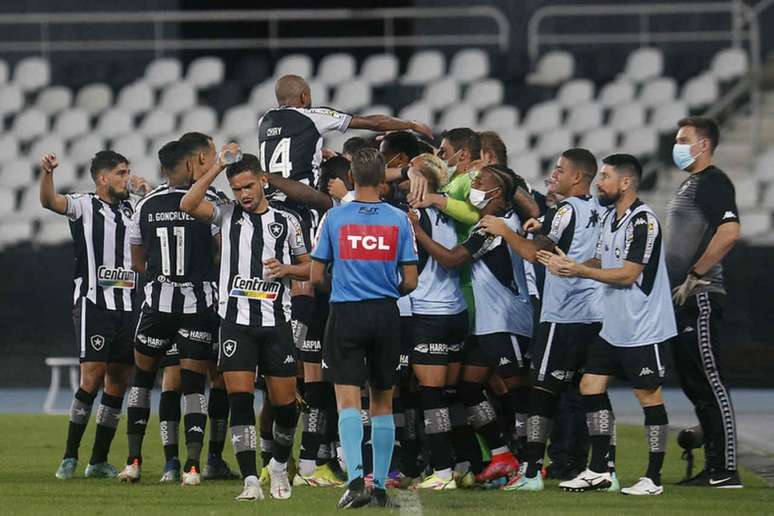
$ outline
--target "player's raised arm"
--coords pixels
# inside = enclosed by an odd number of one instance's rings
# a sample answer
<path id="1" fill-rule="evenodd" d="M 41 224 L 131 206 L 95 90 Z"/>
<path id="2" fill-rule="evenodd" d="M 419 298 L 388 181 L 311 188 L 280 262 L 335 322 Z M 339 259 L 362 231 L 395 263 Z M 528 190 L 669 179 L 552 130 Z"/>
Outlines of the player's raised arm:
<path id="1" fill-rule="evenodd" d="M 412 130 L 431 138 L 433 137 L 431 128 L 426 124 L 416 121 L 409 121 L 381 114 L 375 114 L 371 115 L 353 115 L 348 128 L 376 131 Z"/>
<path id="2" fill-rule="evenodd" d="M 59 164 L 58 160 L 55 154 L 46 154 L 41 160 L 41 168 L 42 170 L 40 182 L 40 200 L 42 207 L 63 215 L 67 214 L 68 205 L 68 201 L 66 197 L 56 192 L 53 181 L 53 173 L 55 169 Z"/>
<path id="3" fill-rule="evenodd" d="M 309 186 L 298 181 L 285 178 L 277 174 L 268 174 L 267 177 L 269 184 L 284 193 L 290 201 L 311 207 L 323 211 L 330 209 L 333 205 L 331 197 Z"/>
<path id="4" fill-rule="evenodd" d="M 234 155 L 238 154 L 239 148 L 237 144 L 232 143 L 224 145 L 216 161 L 207 173 L 196 181 L 189 190 L 182 198 L 180 202 L 180 209 L 200 221 L 208 222 L 212 219 L 215 212 L 215 208 L 214 204 L 204 198 L 209 187 L 218 175 L 226 166 L 224 159 L 226 152 Z"/>

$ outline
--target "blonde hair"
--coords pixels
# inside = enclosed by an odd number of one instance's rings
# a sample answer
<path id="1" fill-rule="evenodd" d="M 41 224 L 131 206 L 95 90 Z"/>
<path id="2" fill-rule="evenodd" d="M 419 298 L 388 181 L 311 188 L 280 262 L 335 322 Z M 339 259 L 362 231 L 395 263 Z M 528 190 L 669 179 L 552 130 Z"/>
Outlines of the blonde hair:
<path id="1" fill-rule="evenodd" d="M 429 153 L 423 153 L 418 156 L 421 160 L 422 164 L 418 171 L 433 185 L 435 190 L 439 190 L 448 183 L 448 170 L 445 162 L 433 154 Z"/>

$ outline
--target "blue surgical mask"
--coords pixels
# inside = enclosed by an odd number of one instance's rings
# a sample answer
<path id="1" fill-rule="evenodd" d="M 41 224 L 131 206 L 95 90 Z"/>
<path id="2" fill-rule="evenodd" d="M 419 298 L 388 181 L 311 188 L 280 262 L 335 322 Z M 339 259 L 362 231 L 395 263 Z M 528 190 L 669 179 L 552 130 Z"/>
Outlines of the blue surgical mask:
<path id="1" fill-rule="evenodd" d="M 693 144 L 676 144 L 673 146 L 672 155 L 674 164 L 681 170 L 685 170 L 690 167 L 703 152 L 703 150 L 695 156 L 691 156 L 691 148 Z"/>

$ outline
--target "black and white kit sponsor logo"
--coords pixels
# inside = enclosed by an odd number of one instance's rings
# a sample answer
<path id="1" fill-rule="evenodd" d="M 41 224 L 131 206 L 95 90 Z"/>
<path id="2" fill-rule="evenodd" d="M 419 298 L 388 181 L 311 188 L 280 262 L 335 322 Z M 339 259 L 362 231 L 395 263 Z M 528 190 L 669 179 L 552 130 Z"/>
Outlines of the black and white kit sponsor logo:
<path id="1" fill-rule="evenodd" d="M 101 351 L 103 348 L 105 343 L 105 339 L 103 336 L 99 335 L 93 335 L 90 337 L 90 341 L 91 345 L 95 351 Z"/>
<path id="2" fill-rule="evenodd" d="M 237 347 L 236 341 L 230 339 L 225 341 L 224 341 L 222 345 L 223 349 L 223 354 L 227 357 L 232 357 L 236 351 Z"/>
<path id="3" fill-rule="evenodd" d="M 137 340 L 143 344 L 151 348 L 161 348 L 168 344 L 169 339 L 163 339 L 152 337 L 142 334 L 137 334 Z"/>
<path id="4" fill-rule="evenodd" d="M 418 344 L 414 347 L 414 351 L 418 353 L 428 354 L 443 355 L 448 353 L 448 345 L 444 343 L 427 343 L 429 344 L 421 343 L 423 344 Z"/>

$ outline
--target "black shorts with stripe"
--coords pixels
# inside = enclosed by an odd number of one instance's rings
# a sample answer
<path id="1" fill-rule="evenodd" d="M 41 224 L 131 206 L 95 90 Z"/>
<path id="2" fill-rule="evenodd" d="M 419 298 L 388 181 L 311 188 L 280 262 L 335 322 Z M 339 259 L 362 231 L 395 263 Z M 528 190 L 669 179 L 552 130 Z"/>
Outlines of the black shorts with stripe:
<path id="1" fill-rule="evenodd" d="M 653 390 L 662 385 L 666 376 L 665 351 L 667 343 L 661 343 L 630 347 L 614 346 L 599 336 L 590 346 L 584 372 L 590 374 L 622 377 L 628 380 L 634 389 Z"/>
<path id="2" fill-rule="evenodd" d="M 73 320 L 80 362 L 96 362 L 133 364 L 132 337 L 136 318 L 132 311 L 112 310 L 101 308 L 86 298 L 82 296 L 73 308 Z"/>
<path id="3" fill-rule="evenodd" d="M 215 337 L 218 333 L 220 323 L 220 319 L 214 310 L 207 316 L 211 327 L 212 341 L 210 355 L 207 360 L 211 362 L 216 363 L 218 359 L 218 341 Z M 159 363 L 160 368 L 180 366 L 180 354 L 178 346 L 178 337 L 175 337 L 170 347 L 165 352 Z"/>
<path id="4" fill-rule="evenodd" d="M 273 327 L 261 327 L 241 325 L 222 319 L 219 331 L 219 348 L 218 371 L 254 371 L 258 370 L 258 374 L 267 377 L 295 377 L 297 371 L 291 326 L 289 322 Z"/>
<path id="5" fill-rule="evenodd" d="M 586 362 L 589 348 L 598 337 L 601 327 L 601 323 L 567 323 L 541 322 L 536 329 L 530 354 L 532 359 L 531 369 L 532 373 L 531 378 L 533 385 L 544 389 L 556 394 L 562 393 L 568 384 L 576 380 Z"/>
<path id="6" fill-rule="evenodd" d="M 209 309 L 201 313 L 185 314 L 158 312 L 143 304 L 138 320 L 134 338 L 134 346 L 135 350 L 147 356 L 156 357 L 166 356 L 173 344 L 177 344 L 180 359 L 211 360 L 213 351 L 213 344 L 216 340 L 215 332 L 216 328 L 213 324 L 213 311 Z"/>
<path id="7" fill-rule="evenodd" d="M 503 378 L 508 378 L 527 374 L 529 367 L 529 360 L 527 356 L 531 339 L 524 336 L 502 332 L 484 335 L 471 335 L 466 342 L 463 363 L 465 365 L 491 368 Z"/>

